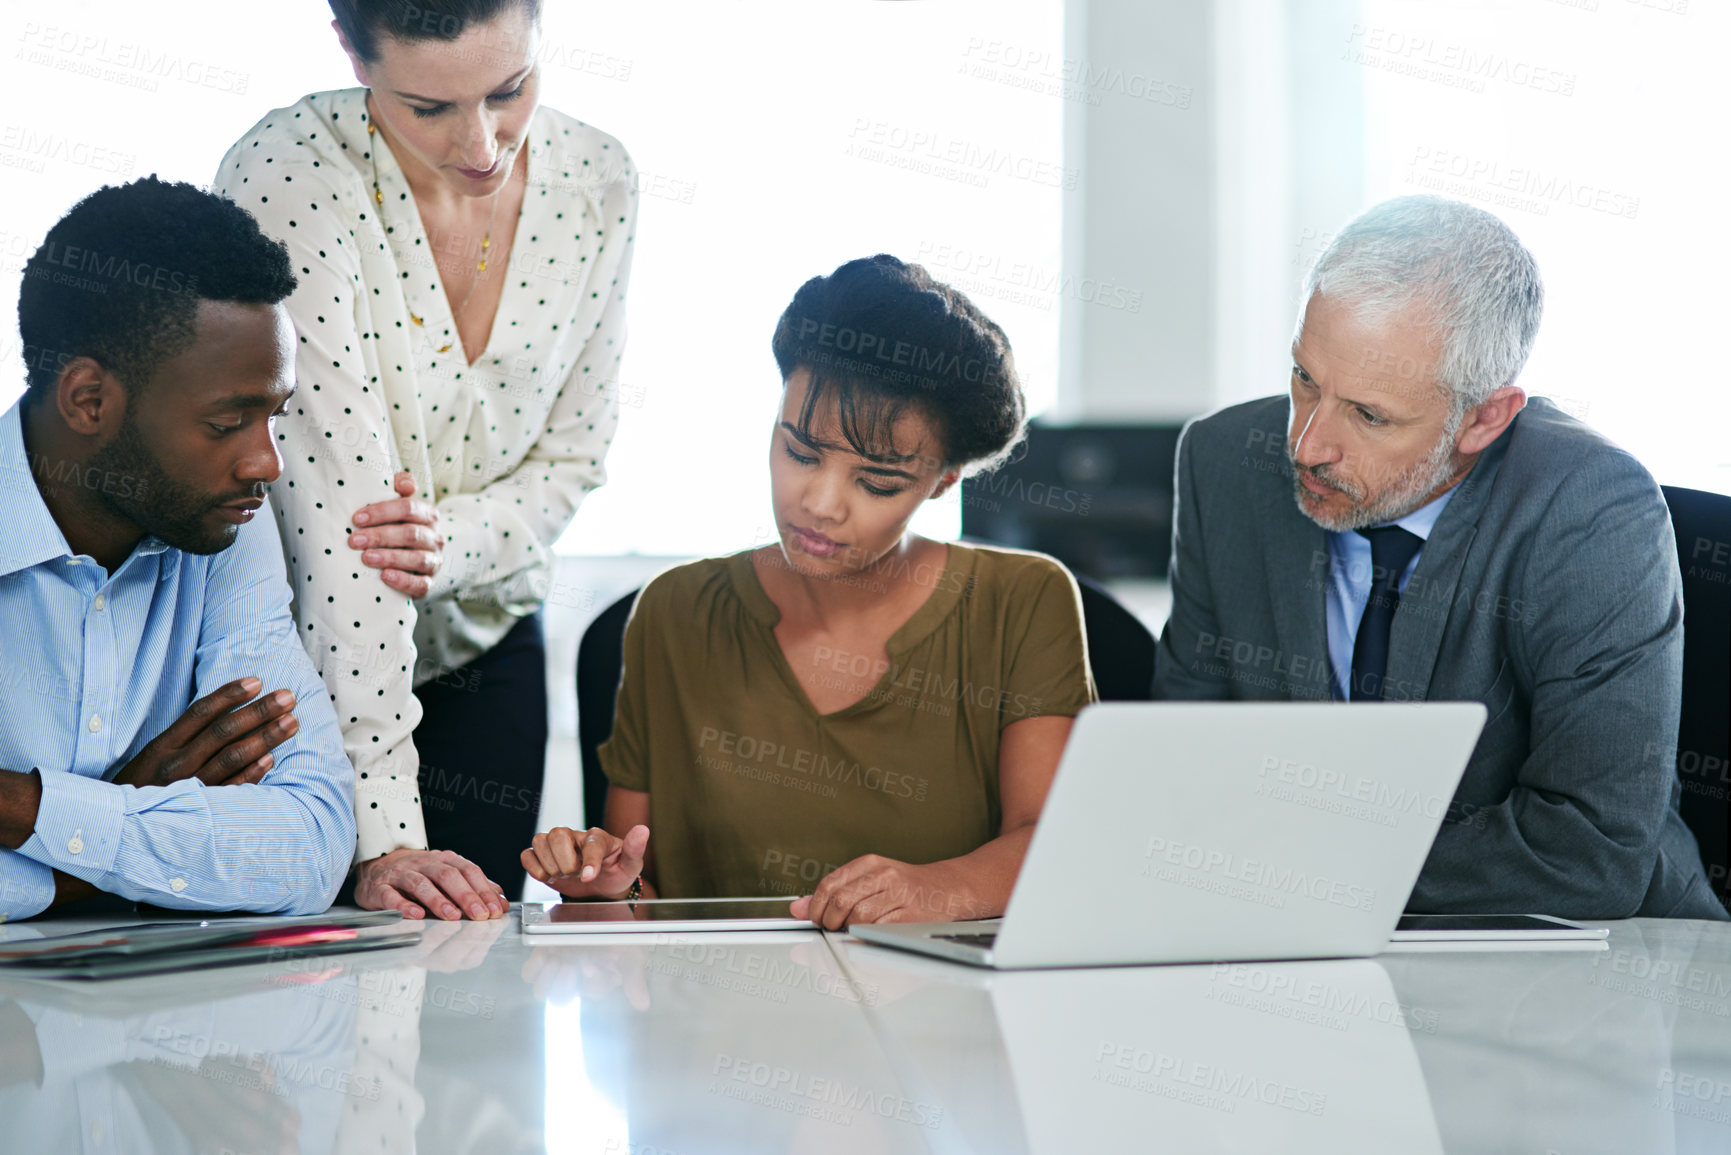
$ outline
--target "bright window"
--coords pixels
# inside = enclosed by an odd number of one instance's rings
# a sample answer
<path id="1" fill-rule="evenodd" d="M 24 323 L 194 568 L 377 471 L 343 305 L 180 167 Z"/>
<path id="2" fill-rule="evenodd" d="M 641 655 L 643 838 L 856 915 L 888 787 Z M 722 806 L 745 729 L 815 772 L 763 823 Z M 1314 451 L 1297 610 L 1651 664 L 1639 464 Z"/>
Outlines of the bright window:
<path id="1" fill-rule="evenodd" d="M 748 5 L 666 0 L 609 5 L 544 3 L 544 102 L 614 133 L 629 147 L 641 171 L 641 219 L 629 302 L 631 335 L 621 372 L 624 422 L 609 460 L 610 484 L 589 498 L 560 547 L 563 552 L 687 555 L 738 550 L 770 534 L 767 446 L 779 385 L 768 345 L 776 319 L 801 282 L 852 258 L 885 251 L 923 264 L 969 293 L 1009 334 L 1033 412 L 1051 407 L 1056 392 L 1060 195 L 1077 177 L 1062 167 L 1063 95 L 1047 74 L 1061 70 L 1061 0 L 819 4 L 806 0 L 754 0 Z M 0 234 L 0 407 L 24 388 L 14 310 L 20 270 L 51 224 L 86 192 L 148 173 L 205 184 L 228 146 L 271 108 L 290 104 L 307 92 L 354 84 L 322 0 L 238 6 L 230 0 L 181 0 L 170 23 L 149 7 L 112 0 L 9 5 L 0 21 L 9 59 L 0 76 L 0 184 L 8 210 Z M 953 499 L 926 510 L 915 525 L 934 536 L 955 536 L 960 508 Z"/>
<path id="2" fill-rule="evenodd" d="M 851 258 L 885 252 L 917 262 L 969 294 L 1009 335 L 1032 411 L 1049 408 L 1056 394 L 1060 196 L 1076 177 L 1062 168 L 1062 98 L 1039 90 L 1040 68 L 1021 66 L 1035 56 L 1061 60 L 1062 12 L 1059 0 L 935 3 L 821 4 L 684 5 L 675 37 L 662 5 L 584 6 L 568 33 L 631 62 L 629 83 L 587 85 L 567 109 L 621 136 L 645 175 L 630 308 L 631 336 L 621 373 L 628 406 L 610 459 L 608 485 L 591 496 L 559 548 L 582 553 L 714 554 L 763 543 L 774 535 L 766 462 L 780 385 L 769 347 L 776 320 L 802 282 Z M 959 532 L 959 504 L 953 499 L 932 504 L 914 523 L 921 532 L 950 539 Z"/>
<path id="3" fill-rule="evenodd" d="M 1546 313 L 1523 383 L 1530 393 L 1547 394 L 1635 454 L 1662 483 L 1731 492 L 1731 390 L 1725 386 L 1721 357 L 1730 298 L 1724 285 L 1731 244 L 1724 203 L 1727 178 L 1723 60 L 1731 8 L 1702 0 L 1530 0 L 1511 4 L 1417 3 L 1412 0 L 1362 0 L 1360 19 L 1340 46 L 1343 60 L 1365 68 L 1367 202 L 1424 191 L 1466 199 L 1501 216 L 1534 252 L 1547 287 Z"/>

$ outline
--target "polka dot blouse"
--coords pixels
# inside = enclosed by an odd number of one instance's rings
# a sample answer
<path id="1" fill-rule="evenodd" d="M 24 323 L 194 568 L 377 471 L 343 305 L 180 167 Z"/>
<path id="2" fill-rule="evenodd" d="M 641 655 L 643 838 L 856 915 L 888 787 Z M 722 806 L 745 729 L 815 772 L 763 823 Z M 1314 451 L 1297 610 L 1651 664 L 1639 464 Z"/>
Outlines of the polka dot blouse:
<path id="1" fill-rule="evenodd" d="M 265 116 L 222 160 L 214 187 L 254 214 L 267 234 L 287 243 L 299 286 L 288 302 L 298 334 L 297 391 L 276 430 L 285 468 L 272 493 L 295 597 L 297 627 L 335 702 L 357 778 L 358 859 L 426 843 L 416 779 L 419 765 L 483 775 L 485 767 L 442 767 L 436 751 L 416 752 L 411 735 L 422 714 L 412 686 L 462 666 L 498 642 L 517 619 L 538 607 L 550 584 L 553 545 L 586 493 L 605 481 L 603 462 L 617 425 L 617 369 L 625 337 L 624 308 L 637 206 L 634 167 L 618 140 L 545 106 L 536 109 L 528 138 L 527 185 L 497 315 L 486 347 L 470 367 L 411 192 L 383 137 L 368 135 L 364 88 L 313 94 Z M 447 546 L 433 594 L 418 603 L 391 589 L 344 541 L 360 506 L 394 497 L 391 477 L 401 468 L 413 473 L 419 493 L 436 501 Z M 382 206 L 372 196 L 375 159 Z"/>

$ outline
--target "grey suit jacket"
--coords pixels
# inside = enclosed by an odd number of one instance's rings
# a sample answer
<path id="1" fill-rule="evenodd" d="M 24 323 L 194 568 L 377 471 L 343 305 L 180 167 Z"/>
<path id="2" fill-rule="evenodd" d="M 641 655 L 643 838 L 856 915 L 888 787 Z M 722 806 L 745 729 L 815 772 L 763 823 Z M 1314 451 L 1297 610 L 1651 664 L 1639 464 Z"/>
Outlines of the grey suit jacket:
<path id="1" fill-rule="evenodd" d="M 1683 633 L 1680 573 L 1668 511 L 1656 482 L 1632 457 L 1548 402 L 1535 398 L 1465 476 L 1427 541 L 1393 621 L 1385 693 L 1388 700 L 1477 700 L 1490 716 L 1408 904 L 1420 912 L 1531 912 L 1592 919 L 1655 916 L 1725 919 L 1677 806 L 1681 791 L 1673 762 L 1680 708 Z M 1171 615 L 1159 643 L 1154 696 L 1195 700 L 1327 700 L 1333 697 L 1324 604 L 1330 562 L 1325 533 L 1297 509 L 1286 445 L 1288 400 L 1276 397 L 1238 405 L 1192 422 L 1181 437 L 1177 460 Z"/>

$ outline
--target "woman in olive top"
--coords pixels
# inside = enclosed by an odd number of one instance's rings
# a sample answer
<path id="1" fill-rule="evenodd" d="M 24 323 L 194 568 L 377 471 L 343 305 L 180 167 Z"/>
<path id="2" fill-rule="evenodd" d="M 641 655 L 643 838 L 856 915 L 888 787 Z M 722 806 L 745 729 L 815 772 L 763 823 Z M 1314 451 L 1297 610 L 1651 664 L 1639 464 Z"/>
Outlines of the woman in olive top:
<path id="1" fill-rule="evenodd" d="M 875 256 L 805 283 L 780 319 L 772 344 L 785 387 L 768 448 L 777 544 L 669 569 L 644 588 L 626 631 L 623 678 L 611 740 L 599 752 L 610 783 L 604 829 L 539 833 L 521 859 L 531 874 L 570 896 L 798 894 L 791 911 L 831 929 L 851 922 L 948 920 L 1002 914 L 1075 714 L 1093 699 L 1077 590 L 1067 570 L 1045 555 L 937 542 L 907 532 L 920 504 L 946 494 L 966 469 L 997 464 L 1022 435 L 1024 406 L 1006 338 L 964 295 L 890 256 Z"/>

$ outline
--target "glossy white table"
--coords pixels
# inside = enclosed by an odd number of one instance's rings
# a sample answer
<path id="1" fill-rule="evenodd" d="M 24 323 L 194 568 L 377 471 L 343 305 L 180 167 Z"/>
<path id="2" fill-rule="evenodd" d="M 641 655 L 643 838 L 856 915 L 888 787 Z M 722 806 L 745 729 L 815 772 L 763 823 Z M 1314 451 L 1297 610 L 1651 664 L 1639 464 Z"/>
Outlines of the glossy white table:
<path id="1" fill-rule="evenodd" d="M 432 924 L 418 949 L 95 984 L 0 983 L 0 1152 L 593 1152 L 599 1155 L 689 1155 L 701 1152 L 1037 1152 L 1508 1152 L 1635 1155 L 1731 1151 L 1731 926 L 1643 920 L 1615 924 L 1608 951 L 1389 955 L 1377 960 L 993 974 L 872 948 L 843 935 L 804 933 L 524 944 L 514 918 L 491 924 Z"/>

